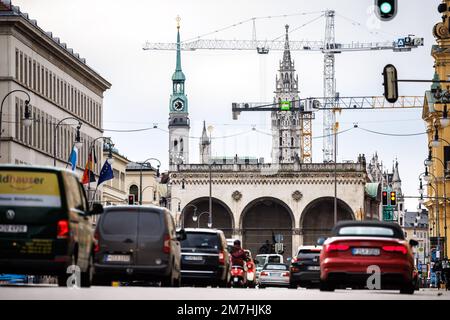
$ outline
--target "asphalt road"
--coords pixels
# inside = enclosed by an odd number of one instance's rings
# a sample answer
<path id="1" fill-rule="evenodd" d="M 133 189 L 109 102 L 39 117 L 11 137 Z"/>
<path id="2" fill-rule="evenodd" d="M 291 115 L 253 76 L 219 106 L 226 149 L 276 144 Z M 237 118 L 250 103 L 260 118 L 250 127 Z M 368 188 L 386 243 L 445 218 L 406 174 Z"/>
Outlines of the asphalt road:
<path id="1" fill-rule="evenodd" d="M 193 288 L 189 287 L 175 288 L 145 287 L 92 287 L 88 289 L 76 289 L 60 288 L 50 285 L 31 285 L 21 286 L 0 286 L 0 300 L 50 300 L 55 299 L 70 300 L 77 299 L 100 300 L 104 299 L 119 300 L 234 300 L 386 300 L 407 299 L 405 300 L 425 299 L 450 300 L 450 291 L 431 289 L 422 289 L 413 295 L 403 295 L 396 291 L 347 290 L 337 290 L 333 292 L 321 292 L 317 289 L 306 289 L 300 288 L 296 290 L 281 288 L 254 289 L 222 288 Z"/>

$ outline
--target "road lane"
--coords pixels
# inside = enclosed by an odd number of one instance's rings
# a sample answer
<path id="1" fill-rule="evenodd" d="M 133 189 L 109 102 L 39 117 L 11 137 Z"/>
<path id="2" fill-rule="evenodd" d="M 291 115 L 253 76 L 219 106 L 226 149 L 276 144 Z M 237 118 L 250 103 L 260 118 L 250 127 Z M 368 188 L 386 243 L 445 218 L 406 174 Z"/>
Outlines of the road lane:
<path id="1" fill-rule="evenodd" d="M 434 289 L 427 289 L 418 291 L 413 295 L 402 295 L 395 291 L 344 290 L 337 290 L 333 292 L 321 292 L 317 289 L 301 289 L 293 290 L 281 288 L 268 288 L 263 290 L 255 289 L 199 288 L 184 287 L 180 288 L 140 287 L 93 287 L 89 289 L 76 289 L 61 288 L 54 286 L 0 286 L 0 300 L 57 299 L 67 300 L 80 299 L 96 300 L 101 299 L 124 300 L 134 299 L 141 300 L 255 300 L 386 300 L 404 300 L 427 299 L 450 300 L 450 292 Z"/>

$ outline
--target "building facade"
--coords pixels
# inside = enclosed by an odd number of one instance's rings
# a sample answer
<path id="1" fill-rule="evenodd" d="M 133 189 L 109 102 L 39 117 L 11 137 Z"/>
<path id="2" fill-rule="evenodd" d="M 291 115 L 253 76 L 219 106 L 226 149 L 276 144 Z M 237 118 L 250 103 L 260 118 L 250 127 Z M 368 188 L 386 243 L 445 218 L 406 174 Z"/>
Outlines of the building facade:
<path id="1" fill-rule="evenodd" d="M 21 12 L 19 8 L 11 5 L 5 1 L 0 4 L 0 100 L 8 95 L 4 102 L 2 113 L 2 132 L 0 144 L 0 163 L 53 165 L 53 155 L 56 154 L 56 164 L 60 167 L 67 166 L 70 153 L 74 145 L 77 124 L 81 123 L 81 138 L 82 146 L 78 153 L 77 169 L 81 172 L 84 168 L 91 145 L 95 150 L 97 155 L 102 156 L 102 146 L 100 141 L 93 143 L 94 139 L 103 135 L 102 126 L 103 116 L 103 96 L 105 91 L 110 88 L 111 84 L 86 64 L 86 60 L 82 58 L 58 38 L 40 28 L 35 20 L 30 19 L 28 14 Z M 25 102 L 28 97 L 22 92 L 9 93 L 15 90 L 23 90 L 30 95 L 30 109 L 32 122 L 30 128 L 24 125 Z M 100 171 L 102 162 L 100 158 L 93 170 L 97 175 Z"/>
<path id="2" fill-rule="evenodd" d="M 401 225 L 405 233 L 406 240 L 408 241 L 412 239 L 418 241 L 419 245 L 414 248 L 414 252 L 415 260 L 416 265 L 429 263 L 429 258 L 431 254 L 430 249 L 429 229 L 428 218 L 428 214 L 427 210 L 423 209 L 419 212 L 415 212 L 407 211 L 404 214 L 404 220 L 402 225 Z"/>
<path id="3" fill-rule="evenodd" d="M 159 205 L 161 196 L 165 193 L 161 190 L 165 187 L 160 185 L 159 180 L 156 173 L 156 169 L 147 163 L 143 164 L 136 162 L 131 162 L 126 165 L 125 184 L 125 188 L 127 195 L 131 194 L 134 195 L 134 200 L 136 204 L 151 205 Z M 142 195 L 142 202 L 141 199 L 141 193 Z"/>
<path id="4" fill-rule="evenodd" d="M 442 120 L 447 117 L 447 100 L 442 98 L 447 95 L 448 89 L 446 84 L 440 85 L 437 81 L 431 85 L 430 90 L 426 91 L 422 117 L 427 126 L 428 138 L 429 156 L 431 156 L 429 168 L 429 174 L 431 179 L 427 187 L 427 194 L 429 197 L 425 203 L 425 205 L 429 211 L 430 239 L 439 253 L 436 257 L 441 258 L 448 256 L 449 239 L 447 226 L 450 222 L 450 215 L 446 214 L 449 209 L 448 200 L 450 192 L 448 165 L 448 161 L 450 161 L 450 128 L 446 120 Z M 450 73 L 450 21 L 447 8 L 450 8 L 450 0 L 442 0 L 438 10 L 442 13 L 442 21 L 437 23 L 433 29 L 433 34 L 436 40 L 436 44 L 432 46 L 431 54 L 435 61 L 434 66 L 434 80 L 447 80 Z M 424 158 L 428 157 L 424 151 Z M 436 143 L 432 142 L 436 139 Z"/>

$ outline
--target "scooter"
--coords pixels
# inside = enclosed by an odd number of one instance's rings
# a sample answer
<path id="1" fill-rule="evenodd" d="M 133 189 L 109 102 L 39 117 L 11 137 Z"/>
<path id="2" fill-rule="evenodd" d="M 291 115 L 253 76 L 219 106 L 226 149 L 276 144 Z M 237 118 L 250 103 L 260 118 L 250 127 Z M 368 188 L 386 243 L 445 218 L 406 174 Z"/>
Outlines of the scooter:
<path id="1" fill-rule="evenodd" d="M 233 265 L 231 268 L 231 283 L 233 287 L 246 287 L 247 283 L 247 277 L 245 268 L 241 266 L 237 265 Z"/>
<path id="2" fill-rule="evenodd" d="M 246 270 L 247 282 L 247 287 L 250 288 L 255 288 L 256 286 L 256 268 L 255 264 L 251 261 L 247 261 L 249 262 L 246 262 L 247 272 Z"/>

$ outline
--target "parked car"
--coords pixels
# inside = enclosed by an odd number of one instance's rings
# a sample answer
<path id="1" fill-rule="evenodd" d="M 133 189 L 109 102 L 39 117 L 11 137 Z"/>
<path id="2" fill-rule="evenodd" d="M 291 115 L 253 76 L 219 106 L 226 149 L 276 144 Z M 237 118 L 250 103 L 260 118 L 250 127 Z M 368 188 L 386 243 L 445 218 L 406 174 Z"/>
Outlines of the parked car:
<path id="1" fill-rule="evenodd" d="M 230 255 L 227 248 L 227 243 L 223 231 L 214 229 L 188 228 L 185 231 L 186 237 L 181 243 L 181 271 L 184 284 L 199 285 L 204 286 L 209 285 L 214 286 L 227 287 L 230 282 L 230 274 L 231 268 L 230 259 Z"/>
<path id="2" fill-rule="evenodd" d="M 352 287 L 359 288 L 366 287 L 368 277 L 372 275 L 371 266 L 375 266 L 380 269 L 381 289 L 400 289 L 401 293 L 410 294 L 414 293 L 414 261 L 411 247 L 417 245 L 417 241 L 412 240 L 408 243 L 399 224 L 374 221 L 347 221 L 338 223 L 332 230 L 332 237 L 325 241 L 320 258 L 321 275 L 320 290 L 325 291 L 331 291 L 339 287 Z"/>
<path id="3" fill-rule="evenodd" d="M 265 264 L 269 262 L 274 263 L 283 263 L 283 256 L 279 254 L 257 254 L 254 261 L 256 265 L 256 279 L 258 283 L 258 281 L 259 275 L 263 268 Z"/>
<path id="4" fill-rule="evenodd" d="M 320 280 L 320 257 L 322 246 L 317 245 L 315 246 L 300 246 L 297 251 L 297 254 L 292 258 L 290 266 L 290 288 L 305 287 L 311 287 L 315 285 L 319 286 Z"/>
<path id="5" fill-rule="evenodd" d="M 162 286 L 180 286 L 181 282 L 180 261 L 181 247 L 179 241 L 184 238 L 184 231 L 176 231 L 174 220 L 169 210 L 160 207 L 131 205 L 129 206 L 116 206 L 106 207 L 103 214 L 98 221 L 95 233 L 96 244 L 95 249 L 95 270 L 94 283 L 100 285 L 110 285 L 112 281 L 135 281 L 160 282 Z"/>
<path id="6" fill-rule="evenodd" d="M 93 249 L 94 245 L 93 232 L 91 225 L 91 215 L 102 213 L 103 207 L 96 203 L 90 211 L 84 189 L 73 171 L 47 167 L 8 165 L 0 165 L 0 273 L 29 274 L 58 276 L 58 286 L 66 286 L 68 278 L 71 274 L 67 268 L 71 265 L 77 265 L 81 273 L 78 285 L 89 288 L 92 279 Z"/>
<path id="7" fill-rule="evenodd" d="M 261 271 L 259 278 L 259 289 L 263 289 L 270 286 L 279 287 L 279 286 L 284 287 L 288 287 L 290 284 L 290 276 L 289 267 L 282 263 L 266 263 Z"/>

